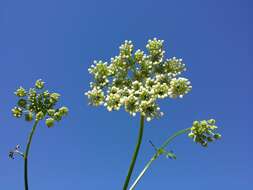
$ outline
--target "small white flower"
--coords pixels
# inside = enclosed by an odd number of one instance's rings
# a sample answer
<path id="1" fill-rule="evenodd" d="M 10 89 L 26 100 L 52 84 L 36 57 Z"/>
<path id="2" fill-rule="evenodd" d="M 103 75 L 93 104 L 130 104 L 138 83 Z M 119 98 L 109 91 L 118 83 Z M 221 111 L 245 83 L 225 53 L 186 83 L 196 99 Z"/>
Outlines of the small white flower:
<path id="1" fill-rule="evenodd" d="M 169 93 L 171 98 L 181 97 L 179 98 L 181 98 L 190 91 L 192 87 L 191 88 L 190 83 L 188 79 L 180 77 L 181 78 L 175 79 L 177 78 L 173 78 L 170 83 L 170 91 Z"/>
<path id="2" fill-rule="evenodd" d="M 104 98 L 104 93 L 100 88 L 95 86 L 92 90 L 85 93 L 86 96 L 87 94 L 89 101 L 90 99 L 90 104 L 94 106 L 98 106 L 102 104 L 103 104 L 104 100 L 105 96 Z"/>

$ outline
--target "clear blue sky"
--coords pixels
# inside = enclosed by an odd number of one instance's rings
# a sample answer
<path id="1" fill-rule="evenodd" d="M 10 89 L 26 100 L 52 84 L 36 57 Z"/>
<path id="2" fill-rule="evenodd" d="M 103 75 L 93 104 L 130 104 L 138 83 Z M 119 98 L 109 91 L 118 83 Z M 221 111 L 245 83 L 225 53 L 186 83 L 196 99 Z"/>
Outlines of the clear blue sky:
<path id="1" fill-rule="evenodd" d="M 175 162 L 161 157 L 145 176 L 137 189 L 142 190 L 190 189 L 199 190 L 224 189 L 235 190 L 239 189 L 248 190 L 253 188 L 252 117 L 252 84 L 253 80 L 252 31 L 253 3 L 249 0 L 172 0 L 168 1 L 156 0 L 137 1 L 131 0 L 125 1 L 71 0 L 46 0 L 42 1 L 22 0 L 1 1 L 0 3 L 0 175 L 0 190 L 23 190 L 23 163 L 21 157 L 14 160 L 8 160 L 8 151 L 18 143 L 24 148 L 31 126 L 25 122 L 12 117 L 10 111 L 16 102 L 13 92 L 19 85 L 30 87 L 38 77 L 44 79 L 48 87 L 62 94 L 61 104 L 69 106 L 70 115 L 54 128 L 48 129 L 43 124 L 37 129 L 31 149 L 30 166 L 30 182 L 31 190 L 85 190 L 112 190 L 121 189 L 134 147 L 138 129 L 139 117 L 133 118 L 123 111 L 110 113 L 103 108 L 90 107 L 84 94 L 91 79 L 87 70 L 94 59 L 107 60 L 118 53 L 118 47 L 125 39 L 132 40 L 137 48 L 144 48 L 147 40 L 154 37 L 165 40 L 166 57 L 178 56 L 184 59 L 188 69 L 185 75 L 191 79 L 193 86 L 193 91 L 182 100 L 166 100 L 161 102 L 161 109 L 166 113 L 163 118 L 146 124 L 143 144 L 137 163 L 135 177 L 154 152 L 148 141 L 150 139 L 159 146 L 171 133 L 190 126 L 192 121 L 196 119 L 216 118 L 224 139 L 211 145 L 208 149 L 201 148 L 185 136 L 178 138 L 170 147 L 179 157 Z"/>

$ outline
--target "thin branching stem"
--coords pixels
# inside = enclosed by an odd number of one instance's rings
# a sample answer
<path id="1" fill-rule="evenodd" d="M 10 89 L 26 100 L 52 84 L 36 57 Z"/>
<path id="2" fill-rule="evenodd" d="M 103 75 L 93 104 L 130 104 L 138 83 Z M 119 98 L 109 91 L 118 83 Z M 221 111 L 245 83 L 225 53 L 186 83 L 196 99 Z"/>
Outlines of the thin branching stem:
<path id="1" fill-rule="evenodd" d="M 186 128 L 188 129 L 184 129 L 179 131 L 175 133 L 166 140 L 159 149 L 158 148 L 156 152 L 149 161 L 141 172 L 136 179 L 132 185 L 129 190 L 134 190 L 134 189 L 138 183 L 145 173 L 156 159 L 160 156 L 163 151 L 169 144 L 171 142 L 178 136 L 185 133 L 189 132 L 191 128 Z"/>

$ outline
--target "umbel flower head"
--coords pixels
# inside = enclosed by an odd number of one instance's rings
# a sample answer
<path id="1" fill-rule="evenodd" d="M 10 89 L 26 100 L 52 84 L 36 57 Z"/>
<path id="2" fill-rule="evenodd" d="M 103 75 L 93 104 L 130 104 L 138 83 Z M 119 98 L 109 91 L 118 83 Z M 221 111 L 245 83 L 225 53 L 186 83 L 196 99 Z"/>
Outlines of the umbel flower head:
<path id="1" fill-rule="evenodd" d="M 68 107 L 55 108 L 56 105 L 60 97 L 60 94 L 56 93 L 51 93 L 47 90 L 43 90 L 45 82 L 44 82 L 40 79 L 35 82 L 35 84 L 34 88 L 30 88 L 28 91 L 22 87 L 19 87 L 14 94 L 19 98 L 16 106 L 12 109 L 12 113 L 14 117 L 21 118 L 23 115 L 26 121 L 41 120 L 45 118 L 46 118 L 46 122 L 45 122 L 48 127 L 52 127 L 53 126 L 55 121 L 59 121 L 63 118 L 62 117 L 67 115 L 68 111 Z"/>
<path id="2" fill-rule="evenodd" d="M 145 117 L 148 121 L 156 117 L 159 117 L 163 115 L 157 103 L 157 99 L 172 98 L 182 97 L 190 91 L 192 87 L 189 80 L 179 76 L 182 72 L 186 70 L 185 65 L 182 60 L 174 57 L 169 59 L 164 58 L 165 51 L 163 49 L 163 41 L 155 38 L 153 40 L 149 40 L 146 46 L 147 50 L 147 54 L 140 50 L 134 51 L 133 43 L 130 41 L 126 41 L 119 47 L 119 55 L 111 58 L 110 63 L 99 61 L 94 61 L 94 63 L 89 69 L 89 73 L 93 75 L 94 81 L 90 83 L 90 90 L 85 93 L 88 97 L 90 104 L 94 106 L 104 105 L 109 111 L 118 110 L 123 106 L 127 112 L 134 116 L 138 112 Z"/>
<path id="3" fill-rule="evenodd" d="M 221 135 L 218 133 L 216 133 L 217 128 L 219 128 L 215 125 L 216 121 L 213 119 L 209 119 L 211 120 L 194 121 L 192 127 L 191 126 L 191 131 L 188 136 L 194 140 L 195 142 L 200 144 L 204 147 L 207 147 L 209 143 L 221 138 Z"/>

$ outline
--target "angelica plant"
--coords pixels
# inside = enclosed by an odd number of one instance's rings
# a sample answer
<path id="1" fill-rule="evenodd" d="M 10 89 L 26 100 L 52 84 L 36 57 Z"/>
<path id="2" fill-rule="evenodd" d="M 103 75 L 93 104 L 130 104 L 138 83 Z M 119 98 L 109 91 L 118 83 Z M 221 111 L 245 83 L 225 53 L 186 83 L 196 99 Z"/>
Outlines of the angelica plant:
<path id="1" fill-rule="evenodd" d="M 62 118 L 68 114 L 68 108 L 64 106 L 56 109 L 56 105 L 60 98 L 60 94 L 56 93 L 51 93 L 47 90 L 43 90 L 45 83 L 40 79 L 35 82 L 35 86 L 27 91 L 27 90 L 22 87 L 20 87 L 16 90 L 15 94 L 18 98 L 17 105 L 11 110 L 14 117 L 19 118 L 24 118 L 28 122 L 33 122 L 33 126 L 29 135 L 27 145 L 24 153 L 20 151 L 20 145 L 17 145 L 13 150 L 9 152 L 9 157 L 13 159 L 15 155 L 22 155 L 24 162 L 24 180 L 25 190 L 29 190 L 28 181 L 28 157 L 31 144 L 34 133 L 39 122 L 45 119 L 45 125 L 49 128 L 53 127 L 55 123 L 61 121 Z"/>
<path id="2" fill-rule="evenodd" d="M 170 58 L 164 58 L 165 54 L 163 47 L 163 41 L 155 38 L 153 40 L 149 40 L 146 46 L 147 50 L 147 54 L 139 49 L 135 51 L 132 41 L 125 41 L 119 48 L 119 55 L 111 58 L 110 62 L 99 61 L 95 61 L 88 70 L 93 77 L 93 82 L 90 83 L 90 90 L 85 93 L 89 100 L 89 104 L 95 106 L 105 106 L 109 112 L 110 111 L 119 110 L 122 106 L 130 115 L 135 116 L 138 112 L 140 115 L 140 125 L 137 143 L 133 155 L 123 187 L 123 190 L 127 190 L 139 151 L 142 141 L 145 120 L 150 121 L 155 118 L 160 118 L 163 114 L 157 102 L 158 99 L 173 98 L 183 98 L 192 88 L 190 81 L 186 78 L 180 76 L 187 69 L 182 59 L 174 57 Z M 199 136 L 198 128 L 192 130 L 191 135 L 195 141 L 204 144 L 205 140 L 200 134 Z M 174 157 L 174 153 L 168 152 L 166 156 Z M 162 149 L 158 149 L 157 152 L 161 152 Z"/>

